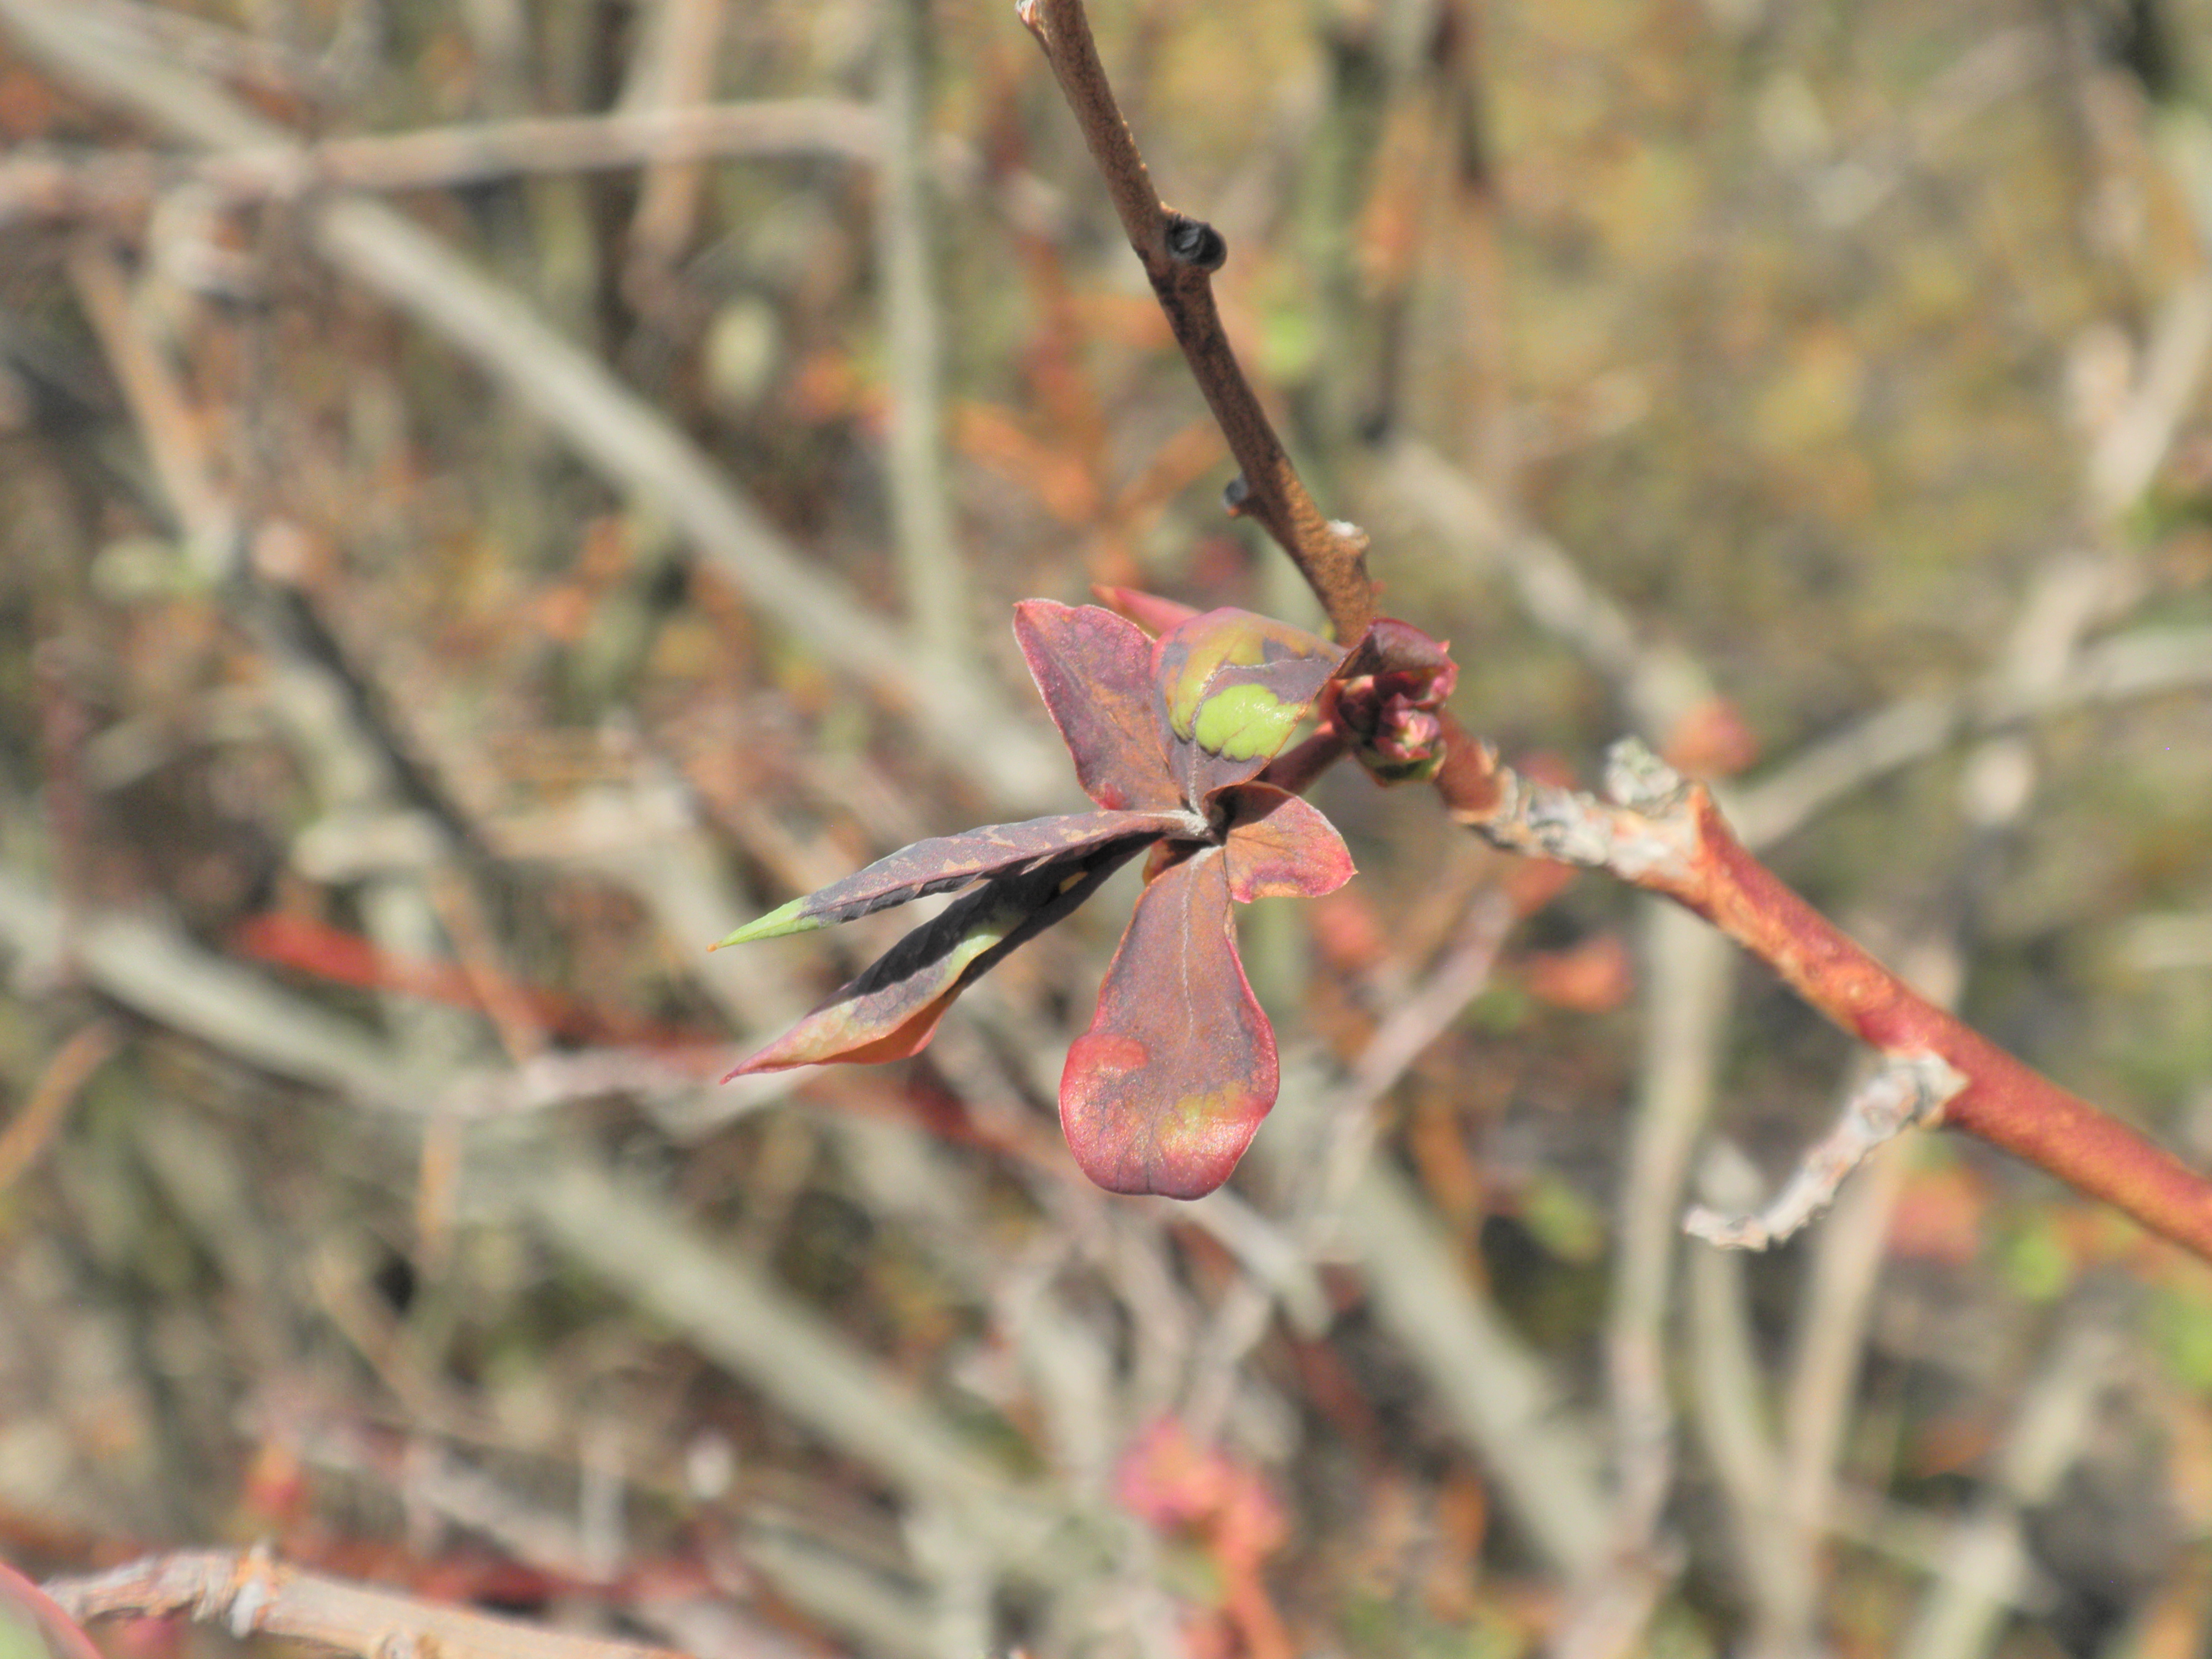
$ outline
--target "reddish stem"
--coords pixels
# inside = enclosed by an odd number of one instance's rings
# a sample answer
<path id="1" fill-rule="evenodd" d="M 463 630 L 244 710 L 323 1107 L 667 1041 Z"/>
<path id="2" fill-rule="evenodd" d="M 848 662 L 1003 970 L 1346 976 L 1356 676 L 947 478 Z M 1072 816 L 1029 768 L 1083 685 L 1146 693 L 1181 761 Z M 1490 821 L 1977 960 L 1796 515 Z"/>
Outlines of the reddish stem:
<path id="1" fill-rule="evenodd" d="M 1541 855 L 1573 847 L 1572 861 L 1590 864 L 1676 901 L 1708 921 L 1773 969 L 1802 998 L 1854 1036 L 1889 1056 L 1936 1055 L 1966 1080 L 1942 1109 L 1939 1121 L 2010 1152 L 2089 1195 L 2108 1201 L 2152 1231 L 2212 1261 L 2212 1182 L 2130 1127 L 2033 1071 L 1919 994 L 1796 894 L 1737 841 L 1703 786 L 1692 785 L 1669 804 L 1644 811 L 1560 791 L 1534 790 L 1498 765 L 1493 750 L 1447 720 L 1448 758 L 1437 785 L 1454 817 L 1507 848 Z"/>
<path id="2" fill-rule="evenodd" d="M 1942 1110 L 1941 1121 L 1998 1146 L 2090 1195 L 2111 1203 L 2159 1234 L 2212 1260 L 2212 1182 L 2119 1121 L 2046 1079 L 1911 989 L 1763 866 L 1733 836 L 1704 790 L 1695 796 L 1702 893 L 1670 893 L 1771 965 L 1810 1004 L 1869 1046 L 1888 1054 L 1933 1053 L 1968 1079 Z"/>

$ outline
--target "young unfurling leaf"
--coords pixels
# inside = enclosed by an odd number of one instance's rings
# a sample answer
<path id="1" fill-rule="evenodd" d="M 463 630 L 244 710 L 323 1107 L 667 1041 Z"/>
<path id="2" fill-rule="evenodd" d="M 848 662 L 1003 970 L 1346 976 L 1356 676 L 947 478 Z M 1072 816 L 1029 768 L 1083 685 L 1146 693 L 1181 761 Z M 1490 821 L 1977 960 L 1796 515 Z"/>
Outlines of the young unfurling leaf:
<path id="1" fill-rule="evenodd" d="M 1072 912 L 1111 873 L 1155 839 L 1142 834 L 1079 848 L 1065 858 L 1015 874 L 994 878 L 908 934 L 864 972 L 830 997 L 778 1041 L 730 1073 L 733 1076 L 834 1060 L 878 1061 L 908 1057 L 923 1048 L 958 990 L 1029 938 Z"/>
<path id="2" fill-rule="evenodd" d="M 790 902 L 732 933 L 714 948 L 820 928 L 921 897 L 963 887 L 981 877 L 1016 872 L 1048 861 L 1057 863 L 1103 843 L 1132 837 L 1150 841 L 1164 836 L 1203 834 L 1205 823 L 1188 812 L 1107 812 L 1043 817 L 918 842 L 822 890 Z"/>

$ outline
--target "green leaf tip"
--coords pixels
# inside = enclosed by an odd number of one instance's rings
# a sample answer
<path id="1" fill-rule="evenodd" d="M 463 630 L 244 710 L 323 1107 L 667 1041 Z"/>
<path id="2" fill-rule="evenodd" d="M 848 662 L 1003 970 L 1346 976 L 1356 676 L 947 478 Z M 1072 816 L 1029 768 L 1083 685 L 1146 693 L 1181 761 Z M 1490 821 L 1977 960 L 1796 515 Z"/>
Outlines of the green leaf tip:
<path id="1" fill-rule="evenodd" d="M 804 914 L 811 896 L 793 900 L 740 927 L 711 946 L 710 950 L 771 938 L 817 930 L 828 925 L 827 918 Z"/>

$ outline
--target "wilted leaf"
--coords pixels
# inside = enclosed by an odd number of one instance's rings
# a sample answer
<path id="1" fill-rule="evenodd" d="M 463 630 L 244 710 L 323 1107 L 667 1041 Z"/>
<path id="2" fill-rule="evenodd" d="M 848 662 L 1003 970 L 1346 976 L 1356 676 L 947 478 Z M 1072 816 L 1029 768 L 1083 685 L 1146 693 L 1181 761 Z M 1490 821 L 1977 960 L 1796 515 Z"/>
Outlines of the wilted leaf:
<path id="1" fill-rule="evenodd" d="M 1102 808 L 1170 808 L 1181 803 L 1155 716 L 1152 697 L 1152 641 L 1138 626 L 1097 606 L 1073 607 L 1035 599 L 1015 606 L 1015 634 L 1038 690 L 1075 762 L 1079 785 Z"/>
<path id="2" fill-rule="evenodd" d="M 857 978 L 837 991 L 783 1036 L 730 1073 L 729 1077 L 833 1060 L 870 1062 L 903 1058 L 921 1050 L 957 991 L 1027 939 L 1069 914 L 1114 871 L 1152 842 L 1146 833 L 1086 848 L 1079 855 L 1022 872 L 994 878 L 908 934 Z"/>
<path id="3" fill-rule="evenodd" d="M 1171 769 L 1188 803 L 1200 806 L 1214 791 L 1255 777 L 1282 746 L 1346 654 L 1340 648 L 1315 635 L 1248 611 L 1224 608 L 1194 617 L 1164 635 L 1152 647 L 1159 718 Z"/>
<path id="4" fill-rule="evenodd" d="M 1231 896 L 1240 903 L 1267 896 L 1320 897 L 1343 885 L 1356 872 L 1348 850 L 1336 830 L 1318 810 L 1297 796 L 1269 785 L 1253 783 L 1239 787 L 1227 797 L 1231 808 L 1224 850 Z"/>
<path id="5" fill-rule="evenodd" d="M 1159 873 L 1146 889 L 1107 975 L 1092 1025 L 1070 1048 L 1060 1090 L 1063 1129 L 1079 1163 L 1091 1180 L 1110 1191 L 1194 1199 L 1215 1188 L 1230 1175 L 1276 1097 L 1279 1066 L 1272 1031 L 1245 979 L 1235 947 L 1226 861 L 1220 848 L 1204 848 Z"/>
<path id="6" fill-rule="evenodd" d="M 1188 812 L 1106 812 L 1047 817 L 918 842 L 808 896 L 792 901 L 728 935 L 715 948 L 816 929 L 933 894 L 952 890 L 981 877 L 1079 860 L 1096 847 L 1128 837 L 1204 834 L 1205 824 Z"/>

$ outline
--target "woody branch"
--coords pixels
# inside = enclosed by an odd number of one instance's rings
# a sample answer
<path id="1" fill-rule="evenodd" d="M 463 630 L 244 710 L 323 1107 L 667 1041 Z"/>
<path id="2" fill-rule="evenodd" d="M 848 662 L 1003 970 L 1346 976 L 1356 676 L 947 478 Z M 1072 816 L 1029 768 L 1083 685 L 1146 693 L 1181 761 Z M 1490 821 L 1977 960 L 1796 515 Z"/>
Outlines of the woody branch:
<path id="1" fill-rule="evenodd" d="M 1755 859 L 1732 832 L 1703 787 L 1683 781 L 1637 744 L 1616 747 L 1610 801 L 1522 779 L 1446 716 L 1446 762 L 1434 781 L 1453 818 L 1504 849 L 1598 869 L 1682 903 L 1773 969 L 1813 1007 L 1884 1057 L 1885 1090 L 1819 1147 L 1774 1207 L 1759 1218 L 1695 1217 L 1698 1231 L 1717 1243 L 1763 1248 L 1816 1213 L 1869 1146 L 1914 1123 L 1942 1123 L 1986 1139 L 2126 1213 L 2153 1231 L 2212 1260 L 2212 1182 L 2109 1115 L 2047 1079 L 1915 992 Z M 1227 252 L 1217 232 L 1163 205 L 1100 64 L 1081 0 L 1019 0 L 1018 13 L 1045 52 L 1172 330 L 1243 472 L 1231 491 L 1231 508 L 1255 519 L 1295 561 L 1345 641 L 1357 641 L 1377 613 L 1363 532 L 1325 519 L 1304 487 L 1236 359 L 1214 305 L 1210 278 Z M 1302 788 L 1346 750 L 1344 735 L 1325 722 L 1323 732 L 1278 768 Z"/>
<path id="2" fill-rule="evenodd" d="M 1042 46 L 1101 172 L 1121 224 L 1241 472 L 1225 495 L 1231 511 L 1256 520 L 1294 562 L 1322 602 L 1340 643 L 1358 641 L 1376 613 L 1374 589 L 1364 563 L 1368 538 L 1354 526 L 1326 519 L 1307 492 L 1231 347 L 1212 295 L 1212 275 L 1227 258 L 1226 243 L 1212 226 L 1164 206 L 1121 112 L 1097 52 L 1082 0 L 1019 0 L 1018 14 Z"/>

